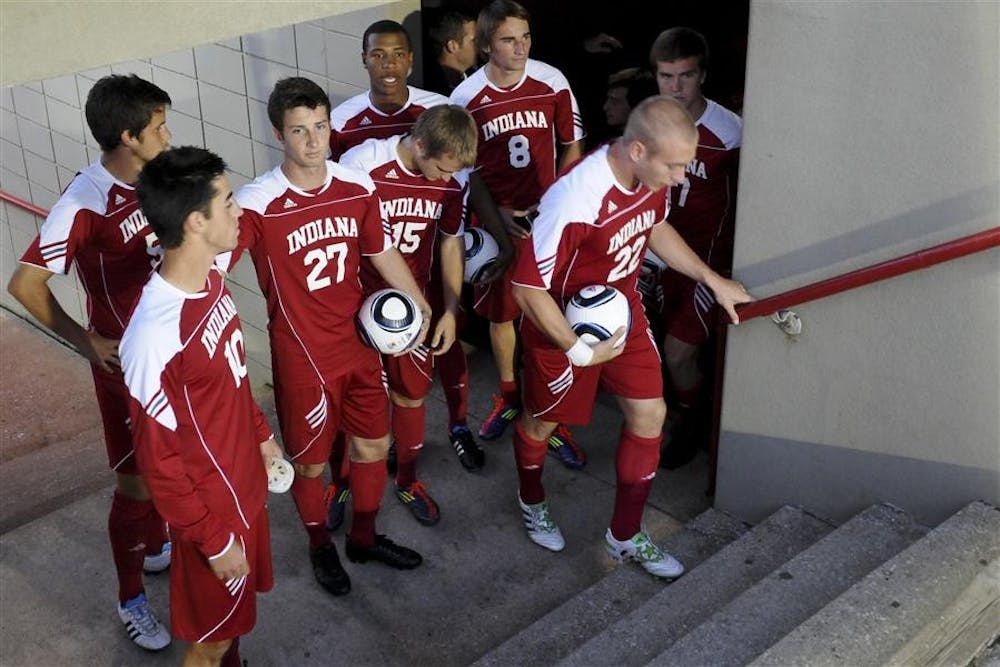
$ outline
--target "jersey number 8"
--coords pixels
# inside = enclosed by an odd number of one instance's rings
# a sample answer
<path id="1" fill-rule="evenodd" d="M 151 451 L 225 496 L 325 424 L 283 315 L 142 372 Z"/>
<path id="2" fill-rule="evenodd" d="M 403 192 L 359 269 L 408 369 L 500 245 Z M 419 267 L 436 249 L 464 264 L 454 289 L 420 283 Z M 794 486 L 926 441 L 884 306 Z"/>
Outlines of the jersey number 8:
<path id="1" fill-rule="evenodd" d="M 508 141 L 509 159 L 511 166 L 518 169 L 527 167 L 531 161 L 530 146 L 528 138 L 524 135 L 518 134 L 510 137 Z"/>

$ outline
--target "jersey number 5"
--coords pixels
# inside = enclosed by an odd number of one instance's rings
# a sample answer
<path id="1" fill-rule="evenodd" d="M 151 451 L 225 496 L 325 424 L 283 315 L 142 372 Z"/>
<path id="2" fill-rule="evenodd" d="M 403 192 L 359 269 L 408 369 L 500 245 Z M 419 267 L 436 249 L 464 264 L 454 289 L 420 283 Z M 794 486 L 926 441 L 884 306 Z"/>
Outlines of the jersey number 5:
<path id="1" fill-rule="evenodd" d="M 306 282 L 309 290 L 314 291 L 330 286 L 333 282 L 340 283 L 345 278 L 345 266 L 348 249 L 346 242 L 339 242 L 328 245 L 324 248 L 315 248 L 304 255 L 303 262 L 305 266 L 311 266 Z M 322 275 L 330 260 L 336 260 L 337 267 L 335 281 L 329 275 Z"/>
<path id="2" fill-rule="evenodd" d="M 634 241 L 629 245 L 622 247 L 615 256 L 616 265 L 608 275 L 607 281 L 609 284 L 617 281 L 635 272 L 643 256 L 643 249 L 646 243 L 646 236 L 641 236 Z"/>

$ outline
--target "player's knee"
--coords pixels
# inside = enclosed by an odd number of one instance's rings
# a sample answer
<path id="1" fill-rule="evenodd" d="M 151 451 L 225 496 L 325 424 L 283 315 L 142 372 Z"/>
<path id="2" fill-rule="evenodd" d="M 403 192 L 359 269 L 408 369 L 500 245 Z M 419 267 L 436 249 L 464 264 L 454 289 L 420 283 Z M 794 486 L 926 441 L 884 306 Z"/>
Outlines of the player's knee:
<path id="1" fill-rule="evenodd" d="M 134 500 L 141 501 L 147 501 L 151 499 L 150 493 L 141 475 L 133 474 L 117 473 L 117 489 L 124 495 Z"/>
<path id="2" fill-rule="evenodd" d="M 557 424 L 542 420 L 532 415 L 526 410 L 522 410 L 519 420 L 519 424 L 527 437 L 536 441 L 545 441 L 551 434 L 554 430 Z"/>
<path id="3" fill-rule="evenodd" d="M 390 394 L 392 402 L 394 405 L 406 408 L 417 408 L 424 404 L 424 398 L 423 396 L 416 398 L 406 395 L 394 390 L 390 390 Z"/>
<path id="4" fill-rule="evenodd" d="M 315 478 L 321 476 L 325 468 L 325 464 L 295 464 L 296 473 L 306 478 Z"/>
<path id="5" fill-rule="evenodd" d="M 685 370 L 696 364 L 698 351 L 698 347 L 682 341 L 668 335 L 665 340 L 664 345 L 664 362 L 671 371 Z"/>
<path id="6" fill-rule="evenodd" d="M 667 410 L 665 400 L 661 399 L 644 400 L 626 413 L 626 429 L 631 432 L 641 437 L 650 438 L 659 436 L 666 416 Z"/>
<path id="7" fill-rule="evenodd" d="M 192 642 L 189 647 L 185 657 L 184 664 L 200 665 L 205 664 L 219 664 L 232 642 L 231 640 L 225 640 L 218 642 Z"/>
<path id="8" fill-rule="evenodd" d="M 386 459 L 388 455 L 389 443 L 389 437 L 388 434 L 380 438 L 372 439 L 356 437 L 352 438 L 351 445 L 351 459 L 358 462 L 367 463 L 380 461 Z"/>

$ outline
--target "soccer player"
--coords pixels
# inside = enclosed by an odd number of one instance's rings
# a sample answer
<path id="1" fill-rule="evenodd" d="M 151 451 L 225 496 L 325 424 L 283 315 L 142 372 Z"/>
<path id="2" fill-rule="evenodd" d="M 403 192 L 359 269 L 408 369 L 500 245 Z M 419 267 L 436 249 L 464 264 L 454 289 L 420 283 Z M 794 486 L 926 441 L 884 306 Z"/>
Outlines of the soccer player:
<path id="1" fill-rule="evenodd" d="M 409 135 L 369 140 L 343 154 L 340 163 L 370 174 L 382 204 L 384 216 L 391 228 L 394 244 L 403 255 L 418 284 L 425 285 L 424 297 L 435 306 L 429 343 L 402 355 L 384 357 L 392 406 L 391 426 L 397 450 L 396 495 L 422 525 L 435 525 L 440 519 L 439 507 L 416 476 L 417 457 L 423 445 L 425 425 L 425 397 L 431 389 L 435 356 L 444 354 L 455 342 L 464 260 L 463 222 L 467 193 L 467 169 L 475 163 L 477 132 L 476 124 L 464 108 L 452 105 L 439 105 L 422 112 Z M 384 281 L 363 262 L 362 283 L 367 293 L 384 287 Z M 483 451 L 459 452 L 460 458 L 469 456 L 471 465 L 482 467 Z M 439 246 L 441 283 L 431 281 L 438 244 Z"/>
<path id="2" fill-rule="evenodd" d="M 386 460 L 389 443 L 388 400 L 382 378 L 381 356 L 362 342 L 354 323 L 363 298 L 358 269 L 364 255 L 387 284 L 414 297 L 426 321 L 416 345 L 422 344 L 431 311 L 400 252 L 393 246 L 387 225 L 383 222 L 375 186 L 368 174 L 343 167 L 326 159 L 330 139 L 329 98 L 312 80 L 296 77 L 278 80 L 268 99 L 268 116 L 284 149 L 283 163 L 242 188 L 236 198 L 243 210 L 238 251 L 249 250 L 267 303 L 276 406 L 284 444 L 295 464 L 296 476 L 290 490 L 309 537 L 310 556 L 317 581 L 331 594 L 342 595 L 350 591 L 350 582 L 327 531 L 322 474 L 337 430 L 349 434 L 351 470 L 350 489 L 354 504 L 353 521 L 346 543 L 347 558 L 355 562 L 377 560 L 399 569 L 412 569 L 422 563 L 421 555 L 375 532 L 375 521 L 387 479 Z"/>
<path id="3" fill-rule="evenodd" d="M 728 275 L 731 266 L 737 175 L 742 127 L 741 117 L 703 96 L 702 87 L 707 75 L 709 52 L 705 37 L 690 28 L 676 26 L 661 33 L 654 42 L 650 54 L 660 93 L 671 97 L 685 107 L 695 121 L 699 135 L 697 150 L 681 186 L 671 190 L 671 224 L 701 259 L 717 271 Z M 698 417 L 708 415 L 705 404 L 710 400 L 699 363 L 701 349 L 714 329 L 716 310 L 711 290 L 672 269 L 667 269 L 660 274 L 663 290 L 664 358 L 669 384 L 671 427 L 661 460 L 661 467 L 677 468 L 690 461 L 697 452 L 697 432 L 705 430 Z"/>
<path id="4" fill-rule="evenodd" d="M 610 75 L 608 79 L 605 102 L 603 106 L 606 127 L 609 137 L 620 136 L 622 132 L 632 109 L 645 98 L 658 93 L 654 78 L 650 72 L 636 67 L 632 67 L 621 70 Z"/>
<path id="5" fill-rule="evenodd" d="M 527 10 L 512 0 L 495 0 L 481 10 L 477 22 L 477 44 L 488 55 L 488 63 L 462 82 L 452 93 L 451 101 L 470 110 L 480 129 L 476 174 L 481 177 L 502 212 L 508 233 L 520 249 L 530 236 L 531 218 L 545 189 L 555 180 L 557 173 L 557 141 L 563 144 L 559 167 L 560 172 L 581 157 L 584 134 L 577 105 L 566 78 L 556 68 L 529 58 L 532 41 Z M 490 321 L 490 338 L 500 379 L 500 394 L 494 397 L 494 409 L 480 428 L 479 437 L 490 441 L 499 438 L 521 409 L 521 395 L 515 368 L 516 333 L 514 323 L 521 312 L 510 291 L 511 268 L 503 278 L 477 288 L 476 311 Z M 565 428 L 557 430 L 549 444 L 567 467 L 582 468 L 585 459 Z"/>
<path id="6" fill-rule="evenodd" d="M 463 81 L 477 64 L 479 51 L 476 47 L 476 21 L 472 17 L 455 10 L 445 10 L 432 17 L 428 32 L 432 49 L 435 54 L 438 67 L 425 72 L 425 86 L 430 90 L 449 96 L 456 86 Z"/>
<path id="7" fill-rule="evenodd" d="M 148 606 L 142 579 L 143 571 L 158 572 L 169 567 L 171 550 L 163 522 L 136 467 L 132 436 L 129 429 L 128 395 L 119 364 L 118 344 L 143 285 L 161 255 L 158 242 L 138 204 L 133 186 L 143 165 L 167 148 L 171 135 L 165 121 L 171 99 L 162 89 L 134 75 L 110 75 L 93 84 L 84 107 L 88 125 L 101 150 L 101 159 L 78 173 L 51 210 L 10 281 L 8 290 L 40 323 L 72 344 L 90 363 L 102 419 L 109 464 L 117 479 L 107 525 L 118 579 L 118 613 L 132 641 L 146 650 L 160 650 L 170 643 L 170 635 Z M 67 274 L 74 263 L 87 295 L 88 326 L 74 322 L 54 297 L 47 282 L 55 274 Z"/>
<path id="8" fill-rule="evenodd" d="M 541 480 L 546 452 L 546 440 L 559 422 L 578 424 L 589 422 L 598 386 L 615 396 L 625 418 L 616 453 L 617 486 L 614 509 L 606 537 L 609 554 L 617 560 L 635 560 L 655 576 L 673 578 L 683 573 L 683 567 L 651 541 L 641 527 L 642 512 L 656 471 L 665 413 L 659 359 L 644 316 L 636 286 L 637 271 L 647 245 L 677 270 L 709 286 L 735 323 L 737 319 L 733 304 L 751 300 L 741 285 L 721 277 L 701 261 L 665 220 L 669 208 L 668 187 L 682 184 L 686 167 L 696 152 L 697 132 L 687 112 L 676 101 L 658 95 L 643 102 L 632 112 L 621 139 L 595 150 L 549 188 L 541 202 L 530 244 L 526 245 L 515 269 L 513 293 L 526 315 L 520 327 L 524 349 L 525 407 L 515 427 L 515 454 L 520 484 L 519 503 L 530 539 L 544 548 L 559 552 L 566 543 L 551 517 Z M 612 338 L 590 347 L 572 331 L 563 314 L 566 302 L 583 287 L 592 284 L 610 285 L 629 297 L 632 327 L 616 331 Z"/>
<path id="9" fill-rule="evenodd" d="M 331 148 L 335 159 L 345 151 L 371 138 L 382 139 L 409 132 L 419 115 L 427 108 L 448 103 L 447 97 L 408 85 L 407 80 L 414 58 L 408 32 L 401 24 L 386 19 L 370 24 L 363 36 L 362 61 L 369 75 L 370 90 L 349 99 L 331 111 Z M 436 362 L 449 411 L 449 441 L 464 468 L 472 472 L 482 467 L 485 455 L 467 426 L 469 379 L 467 360 L 461 345 L 449 347 Z M 343 466 L 345 438 L 338 434 L 330 459 L 331 480 L 325 495 L 328 508 L 327 528 L 335 531 L 341 524 L 350 494 L 349 473 Z M 484 187 L 477 187 L 470 195 L 473 208 L 495 236 L 506 241 L 500 216 Z M 497 279 L 513 258 L 513 250 L 508 242 L 496 266 L 484 277 L 484 281 Z M 435 269 L 430 276 L 435 286 L 430 290 L 433 294 L 441 289 L 441 273 Z M 395 447 L 390 447 L 390 471 L 395 472 Z"/>
<path id="10" fill-rule="evenodd" d="M 283 455 L 250 391 L 240 320 L 221 271 L 214 263 L 218 254 L 236 248 L 240 210 L 227 181 L 223 159 L 201 148 L 183 147 L 164 152 L 146 164 L 139 177 L 138 198 L 163 249 L 163 262 L 145 286 L 120 345 L 122 366 L 131 399 L 130 406 L 138 463 L 158 509 L 171 525 L 174 539 L 170 600 L 173 636 L 190 641 L 183 664 L 239 664 L 238 639 L 253 628 L 256 618 L 256 592 L 270 590 L 273 584 L 266 503 L 268 465 Z"/>

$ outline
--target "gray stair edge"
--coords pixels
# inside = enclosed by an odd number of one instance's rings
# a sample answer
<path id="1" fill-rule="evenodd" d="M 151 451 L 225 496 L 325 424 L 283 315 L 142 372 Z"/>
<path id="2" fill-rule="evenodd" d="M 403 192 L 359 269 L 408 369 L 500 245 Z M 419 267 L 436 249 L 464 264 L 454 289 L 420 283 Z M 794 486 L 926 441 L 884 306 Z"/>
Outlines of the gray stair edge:
<path id="1" fill-rule="evenodd" d="M 927 533 L 928 529 L 916 523 L 912 517 L 900 508 L 884 504 L 877 504 L 868 507 L 786 562 L 721 608 L 707 620 L 657 656 L 650 664 L 699 664 L 706 660 L 717 667 L 745 665 L 858 581 Z M 725 636 L 729 639 L 720 645 L 718 636 Z"/>
<path id="2" fill-rule="evenodd" d="M 868 575 L 767 650 L 752 663 L 753 667 L 781 667 L 807 659 L 812 667 L 885 664 L 903 644 L 913 637 L 955 599 L 990 561 L 1000 556 L 1000 509 L 981 501 L 973 501 L 929 532 L 926 536 Z M 845 627 L 845 618 L 852 624 Z"/>
<path id="3" fill-rule="evenodd" d="M 550 665 L 579 642 L 661 590 L 667 583 L 648 574 L 633 565 L 624 565 L 617 568 L 561 605 L 552 609 L 485 653 L 472 664 L 476 667 L 497 667 L 511 665 Z M 660 546 L 680 559 L 686 567 L 695 566 L 747 531 L 748 524 L 719 510 L 708 508 L 661 542 Z"/>
<path id="4" fill-rule="evenodd" d="M 667 646 L 681 637 L 756 582 L 834 529 L 830 523 L 796 507 L 784 506 L 769 516 L 664 590 L 643 603 L 632 612 L 589 639 L 563 660 L 563 665 L 640 664 L 653 658 Z"/>

